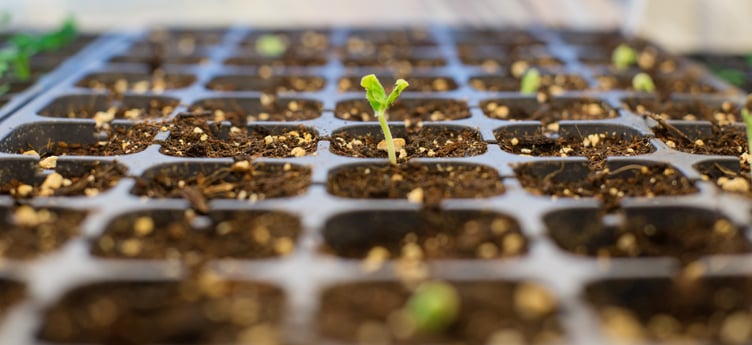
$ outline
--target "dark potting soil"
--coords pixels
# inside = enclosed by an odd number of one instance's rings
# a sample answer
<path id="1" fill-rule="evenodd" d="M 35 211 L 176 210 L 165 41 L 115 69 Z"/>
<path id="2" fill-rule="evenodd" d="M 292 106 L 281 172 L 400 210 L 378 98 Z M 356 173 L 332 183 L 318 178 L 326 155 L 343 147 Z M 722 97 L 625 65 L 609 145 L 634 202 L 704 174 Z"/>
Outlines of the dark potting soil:
<path id="1" fill-rule="evenodd" d="M 47 175 L 42 179 L 28 181 L 29 176 L 19 176 L 12 178 L 7 182 L 0 185 L 0 194 L 8 194 L 15 198 L 20 199 L 38 197 L 61 196 L 95 196 L 114 187 L 127 173 L 127 168 L 117 163 L 94 162 L 92 166 L 78 173 L 66 171 L 56 171 Z"/>
<path id="2" fill-rule="evenodd" d="M 451 99 L 402 99 L 394 103 L 388 110 L 387 115 L 389 121 L 407 121 L 411 123 L 417 123 L 421 121 L 433 121 L 456 120 L 470 117 L 470 113 L 468 105 L 466 101 L 455 100 Z M 335 110 L 335 116 L 338 118 L 351 121 L 377 121 L 374 115 L 374 111 L 366 100 L 357 99 L 344 101 L 337 103 Z"/>
<path id="3" fill-rule="evenodd" d="M 131 126 L 114 126 L 108 129 L 104 129 L 98 133 L 93 133 L 96 137 L 98 141 L 94 143 L 87 143 L 85 144 L 61 141 L 48 143 L 47 147 L 44 148 L 45 154 L 57 156 L 71 155 L 94 156 L 113 156 L 137 153 L 142 151 L 152 144 L 154 138 L 160 128 L 159 124 L 151 123 L 137 123 Z"/>
<path id="4" fill-rule="evenodd" d="M 3 229 L 0 233 L 0 257 L 8 259 L 21 260 L 29 260 L 58 250 L 69 240 L 80 233 L 80 226 L 85 217 L 84 212 L 70 210 L 35 208 L 23 205 L 12 209 L 6 209 L 1 220 Z"/>
<path id="5" fill-rule="evenodd" d="M 453 78 L 436 76 L 412 76 L 408 75 L 403 77 L 409 83 L 409 87 L 403 92 L 444 92 L 458 89 L 458 84 Z M 360 86 L 361 76 L 350 76 L 339 79 L 338 84 L 338 90 L 341 92 L 362 92 L 363 88 Z M 383 86 L 390 86 L 395 84 L 397 78 L 389 76 L 377 76 Z"/>
<path id="6" fill-rule="evenodd" d="M 224 97 L 211 98 L 199 100 L 190 107 L 190 112 L 198 117 L 204 117 L 216 123 L 227 121 L 236 126 L 244 126 L 249 123 L 271 121 L 283 122 L 292 121 L 303 121 L 321 117 L 322 108 L 320 102 L 304 99 L 281 99 L 271 95 L 263 94 L 258 98 Z"/>

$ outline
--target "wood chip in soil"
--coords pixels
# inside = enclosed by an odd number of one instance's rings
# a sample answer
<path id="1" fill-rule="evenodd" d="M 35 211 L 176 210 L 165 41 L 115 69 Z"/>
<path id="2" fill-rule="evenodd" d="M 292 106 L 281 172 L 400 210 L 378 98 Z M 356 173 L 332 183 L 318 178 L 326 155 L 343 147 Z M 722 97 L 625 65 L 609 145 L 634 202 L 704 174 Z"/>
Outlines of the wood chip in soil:
<path id="1" fill-rule="evenodd" d="M 121 179 L 126 176 L 127 168 L 121 164 L 96 162 L 92 167 L 82 174 L 55 171 L 45 176 L 45 178 L 37 183 L 28 184 L 18 179 L 12 179 L 8 182 L 0 185 L 0 194 L 8 194 L 15 198 L 19 199 L 37 197 L 60 196 L 95 196 L 114 187 Z"/>
<path id="2" fill-rule="evenodd" d="M 330 174 L 327 185 L 328 192 L 337 196 L 352 198 L 395 199 L 411 198 L 415 201 L 433 205 L 446 198 L 483 198 L 498 195 L 505 191 L 497 170 L 485 166 L 450 164 L 403 164 L 399 165 L 383 164 L 367 164 L 344 167 Z"/>
<path id="3" fill-rule="evenodd" d="M 190 116 L 182 116 L 177 118 L 167 127 L 170 132 L 168 139 L 158 142 L 162 147 L 160 152 L 169 156 L 204 158 L 234 157 L 238 160 L 247 160 L 259 157 L 301 157 L 312 153 L 316 151 L 318 140 L 317 134 L 307 127 L 300 126 L 274 133 L 272 129 L 263 127 L 231 127 L 226 138 L 221 134 L 220 125 L 209 121 L 205 118 Z"/>
<path id="4" fill-rule="evenodd" d="M 162 260 L 177 260 L 195 264 L 216 259 L 256 259 L 276 257 L 289 254 L 294 250 L 301 227 L 299 219 L 281 212 L 252 212 L 242 211 L 209 213 L 207 224 L 197 223 L 195 213 L 182 211 L 165 211 L 121 217 L 108 225 L 104 233 L 95 240 L 92 249 L 93 254 L 101 257 L 114 258 Z"/>
<path id="5" fill-rule="evenodd" d="M 400 161 L 405 161 L 412 158 L 425 157 L 465 157 L 479 155 L 485 153 L 487 149 L 486 144 L 482 141 L 478 132 L 470 129 L 451 129 L 444 127 L 424 126 L 422 127 L 409 127 L 405 136 L 406 144 L 403 150 L 398 150 L 397 154 Z M 383 140 L 382 134 L 374 135 L 370 133 L 354 135 L 346 131 L 333 134 L 330 149 L 333 153 L 344 156 L 368 158 L 387 158 L 387 152 L 378 148 L 378 143 Z M 393 137 L 398 137 L 393 131 Z"/>
<path id="6" fill-rule="evenodd" d="M 462 343 L 487 344 L 495 342 L 522 344 L 541 344 L 560 340 L 563 331 L 557 316 L 559 307 L 555 298 L 545 289 L 538 284 L 527 282 L 451 282 L 459 294 L 461 307 L 456 321 L 442 332 L 431 334 L 418 334 L 406 331 L 403 310 L 411 292 L 398 282 L 361 282 L 336 285 L 324 291 L 321 300 L 321 307 L 316 317 L 317 327 L 324 336 L 346 342 L 357 342 L 360 334 L 370 331 L 386 341 L 399 344 L 431 343 L 444 344 Z"/>
<path id="7" fill-rule="evenodd" d="M 406 121 L 409 123 L 417 123 L 423 121 L 440 121 L 461 119 L 470 117 L 469 109 L 466 102 L 462 101 L 447 99 L 415 99 L 403 100 L 405 99 L 396 101 L 389 109 L 387 115 L 389 121 Z M 349 100 L 337 103 L 335 110 L 335 116 L 338 118 L 351 121 L 376 121 L 373 110 L 370 105 L 366 100 Z"/>
<path id="8" fill-rule="evenodd" d="M 18 260 L 27 260 L 59 250 L 65 243 L 80 233 L 80 226 L 85 217 L 85 213 L 71 210 L 37 209 L 24 205 L 8 211 L 3 220 L 3 230 L 0 234 L 0 257 Z"/>

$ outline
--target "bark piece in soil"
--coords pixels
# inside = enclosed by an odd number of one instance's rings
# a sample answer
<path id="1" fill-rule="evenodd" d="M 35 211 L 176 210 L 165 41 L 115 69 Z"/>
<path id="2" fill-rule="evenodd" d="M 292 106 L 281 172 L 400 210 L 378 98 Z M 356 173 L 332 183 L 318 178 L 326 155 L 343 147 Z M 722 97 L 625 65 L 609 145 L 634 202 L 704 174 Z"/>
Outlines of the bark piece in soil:
<path id="1" fill-rule="evenodd" d="M 520 98 L 487 99 L 480 102 L 480 106 L 486 116 L 491 118 L 503 120 L 538 120 L 546 127 L 563 120 L 596 120 L 618 117 L 617 111 L 601 100 L 590 98 L 580 98 L 558 97 L 542 104 L 534 97 L 518 97 Z"/>
<path id="2" fill-rule="evenodd" d="M 541 88 L 551 94 L 560 94 L 566 91 L 576 91 L 585 90 L 589 88 L 588 82 L 580 76 L 571 74 L 554 74 L 542 73 L 540 82 Z M 512 76 L 498 75 L 478 75 L 470 78 L 470 86 L 479 91 L 506 92 L 519 92 L 521 80 Z"/>
<path id="3" fill-rule="evenodd" d="M 179 116 L 167 127 L 170 133 L 167 139 L 161 142 L 161 153 L 172 156 L 202 158 L 211 158 L 228 157 L 245 160 L 261 157 L 299 157 L 316 152 L 318 136 L 313 129 L 301 125 L 281 126 L 272 126 L 228 127 L 208 121 L 202 116 Z"/>
<path id="4" fill-rule="evenodd" d="M 347 198 L 396 199 L 407 198 L 409 194 L 419 188 L 424 204 L 433 205 L 446 198 L 484 198 L 498 195 L 504 193 L 504 187 L 498 173 L 495 169 L 481 165 L 458 163 L 410 163 L 401 165 L 381 164 L 359 164 L 340 167 L 329 174 L 327 185 L 328 192 L 334 195 Z"/>
<path id="5" fill-rule="evenodd" d="M 323 78 L 315 76 L 283 76 L 279 75 L 266 77 L 254 75 L 224 75 L 215 77 L 206 84 L 206 88 L 215 91 L 254 91 L 271 93 L 302 92 L 311 92 L 318 91 L 324 88 L 326 82 Z"/>
<path id="6" fill-rule="evenodd" d="M 136 180 L 136 184 L 132 190 L 132 194 L 154 198 L 186 198 L 194 208 L 205 213 L 208 209 L 208 201 L 214 199 L 233 199 L 251 201 L 264 199 L 296 196 L 305 192 L 310 184 L 311 174 L 310 168 L 288 163 L 250 163 L 246 161 L 242 161 L 234 163 L 206 163 L 202 162 L 169 164 L 157 166 L 148 170 Z"/>
<path id="7" fill-rule="evenodd" d="M 15 260 L 30 260 L 58 250 L 66 243 L 80 233 L 80 226 L 86 216 L 85 212 L 72 210 L 54 208 L 34 208 L 30 206 L 23 205 L 15 208 L 4 208 L 0 209 L 3 230 L 0 234 L 0 257 Z"/>
<path id="8" fill-rule="evenodd" d="M 144 280 L 91 283 L 69 291 L 45 312 L 39 335 L 42 340 L 59 343 L 92 343 L 134 345 L 164 344 L 210 344 L 243 342 L 268 343 L 276 339 L 243 339 L 244 335 L 252 335 L 255 328 L 259 331 L 254 334 L 266 334 L 275 333 L 283 313 L 284 294 L 279 288 L 265 283 L 242 281 L 226 281 L 216 277 L 182 281 Z"/>
<path id="9" fill-rule="evenodd" d="M 409 86 L 403 93 L 414 92 L 444 92 L 456 90 L 458 86 L 457 82 L 452 77 L 438 76 L 408 76 L 401 77 L 409 82 Z M 349 76 L 338 79 L 338 90 L 341 92 L 362 92 L 363 88 L 360 85 L 361 76 Z M 397 78 L 393 76 L 386 76 L 382 75 L 377 77 L 383 85 L 389 86 L 394 85 Z"/>
<path id="10" fill-rule="evenodd" d="M 450 99 L 411 99 L 405 98 L 397 101 L 388 109 L 387 116 L 389 121 L 409 121 L 409 123 L 417 123 L 421 121 L 438 121 L 464 119 L 470 117 L 470 113 L 468 105 L 466 101 Z M 351 121 L 377 121 L 374 115 L 373 110 L 369 103 L 365 100 L 361 99 L 355 99 L 338 102 L 335 108 L 335 116 L 338 118 Z"/>
<path id="11" fill-rule="evenodd" d="M 3 177 L 0 181 L 0 194 L 6 194 L 18 199 L 37 197 L 62 196 L 95 196 L 114 187 L 127 173 L 127 167 L 115 162 L 95 161 L 61 161 L 57 162 L 53 172 L 42 173 L 36 160 L 16 160 L 4 162 L 0 173 Z"/>
<path id="12" fill-rule="evenodd" d="M 621 100 L 627 109 L 639 115 L 656 116 L 666 121 L 672 120 L 695 121 L 708 121 L 723 126 L 737 123 L 742 121 L 741 114 L 741 108 L 738 104 L 728 101 L 703 101 L 692 99 L 674 99 L 661 102 L 655 98 L 645 97 L 632 97 Z"/>
<path id="13" fill-rule="evenodd" d="M 479 155 L 485 153 L 487 148 L 477 131 L 469 128 L 457 126 L 437 126 L 428 124 L 420 127 L 416 126 L 406 128 L 401 125 L 390 125 L 393 138 L 402 138 L 406 140 L 405 151 L 403 155 L 398 152 L 398 160 L 403 161 L 420 157 L 463 157 Z M 377 148 L 378 143 L 383 140 L 383 133 L 378 125 L 364 125 L 344 128 L 333 133 L 330 150 L 336 154 L 345 156 L 367 158 L 387 158 L 387 152 Z"/>
<path id="14" fill-rule="evenodd" d="M 367 259 L 374 251 L 383 249 L 388 252 L 388 259 L 395 259 L 400 257 L 404 247 L 410 245 L 419 245 L 424 260 L 457 258 L 470 259 L 494 259 L 524 255 L 528 248 L 528 240 L 524 237 L 516 220 L 503 214 L 481 211 L 457 210 L 385 211 L 372 210 L 352 212 L 336 216 L 328 221 L 323 232 L 326 243 L 325 250 L 341 257 Z"/>
<path id="15" fill-rule="evenodd" d="M 93 119 L 98 112 L 114 112 L 114 118 L 134 120 L 166 118 L 179 104 L 179 100 L 175 98 L 154 96 L 145 96 L 129 95 L 117 100 L 98 94 L 93 94 L 89 95 L 70 95 L 58 97 L 40 111 L 39 115 L 47 117 L 76 118 L 82 118 Z"/>
<path id="16" fill-rule="evenodd" d="M 543 343 L 559 339 L 563 335 L 562 327 L 558 319 L 558 303 L 548 291 L 538 284 L 518 281 L 492 281 L 484 282 L 471 281 L 467 282 L 452 282 L 460 297 L 460 310 L 457 320 L 442 333 L 429 335 L 414 335 L 406 339 L 398 339 L 391 333 L 400 333 L 401 326 L 397 321 L 401 310 L 410 296 L 410 291 L 398 282 L 361 282 L 336 285 L 324 291 L 320 301 L 321 308 L 316 318 L 318 328 L 323 336 L 341 341 L 354 342 L 358 341 L 358 331 L 368 327 L 381 330 L 383 337 L 398 344 L 423 343 L 463 343 L 480 344 L 491 343 L 491 338 L 506 336 L 520 343 Z"/>
<path id="17" fill-rule="evenodd" d="M 752 305 L 752 281 L 749 277 L 725 275 L 699 278 L 691 277 L 681 278 L 620 278 L 594 281 L 585 287 L 585 299 L 596 309 L 605 332 L 614 340 L 630 342 L 683 342 L 723 344 L 742 344 L 750 341 L 749 329 L 750 309 Z"/>
<path id="18" fill-rule="evenodd" d="M 211 211 L 205 217 L 181 210 L 159 210 L 134 212 L 120 216 L 107 225 L 105 232 L 96 239 L 92 245 L 92 254 L 102 257 L 126 259 L 175 260 L 185 261 L 190 264 L 198 264 L 208 260 L 223 259 L 256 259 L 276 257 L 289 254 L 294 250 L 301 227 L 300 220 L 296 217 L 286 213 L 275 211 Z"/>
<path id="19" fill-rule="evenodd" d="M 730 221 L 716 212 L 705 209 L 676 206 L 649 208 L 627 208 L 617 215 L 624 218 L 617 224 L 605 224 L 598 209 L 569 209 L 548 214 L 544 219 L 549 234 L 560 248 L 576 254 L 601 258 L 614 257 L 672 257 L 686 264 L 705 256 L 718 255 L 740 254 L 749 252 L 752 247 L 741 230 Z"/>
<path id="20" fill-rule="evenodd" d="M 275 121 L 279 122 L 312 120 L 321 116 L 322 104 L 314 100 L 294 98 L 277 98 L 273 96 L 264 95 L 259 98 L 237 97 L 217 97 L 198 100 L 190 106 L 190 112 L 201 114 L 208 111 L 212 113 L 207 118 L 214 122 L 229 121 L 232 125 L 241 126 L 254 122 Z"/>

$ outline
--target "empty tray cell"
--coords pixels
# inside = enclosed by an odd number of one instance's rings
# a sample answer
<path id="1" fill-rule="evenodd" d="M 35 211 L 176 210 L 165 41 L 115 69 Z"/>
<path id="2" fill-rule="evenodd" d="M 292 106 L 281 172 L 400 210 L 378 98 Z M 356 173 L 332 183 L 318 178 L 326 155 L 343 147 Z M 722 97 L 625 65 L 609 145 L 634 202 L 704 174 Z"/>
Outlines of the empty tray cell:
<path id="1" fill-rule="evenodd" d="M 467 127 L 444 125 L 427 125 L 406 127 L 402 125 L 391 125 L 391 130 L 394 140 L 398 158 L 404 160 L 420 157 L 463 157 L 479 155 L 485 153 L 487 148 L 478 131 Z M 337 130 L 333 133 L 330 150 L 335 154 L 352 157 L 371 158 L 387 157 L 387 153 L 383 141 L 383 134 L 379 125 L 359 125 Z"/>
<path id="2" fill-rule="evenodd" d="M 672 76 L 652 76 L 654 81 L 657 93 L 664 95 L 676 93 L 695 94 L 712 94 L 722 92 L 715 87 L 701 80 L 690 75 L 685 75 L 680 77 Z M 600 75 L 595 77 L 598 83 L 598 89 L 606 91 L 615 90 L 634 90 L 632 82 L 635 72 L 623 72 L 614 74 Z"/>
<path id="3" fill-rule="evenodd" d="M 0 257 L 15 260 L 29 260 L 58 250 L 67 242 L 80 233 L 80 226 L 85 217 L 85 212 L 72 210 L 60 209 L 36 208 L 24 205 L 13 208 L 0 208 L 0 221 L 2 228 L 0 232 Z"/>
<path id="4" fill-rule="evenodd" d="M 690 180 L 673 167 L 658 163 L 633 161 L 609 161 L 605 169 L 591 171 L 587 162 L 562 161 L 544 161 L 517 165 L 514 169 L 515 174 L 523 187 L 529 192 L 536 195 L 545 195 L 554 197 L 579 198 L 595 198 L 603 202 L 607 209 L 615 208 L 624 197 L 642 197 L 651 198 L 659 196 L 671 196 L 693 194 L 699 191 Z"/>
<path id="5" fill-rule="evenodd" d="M 617 111 L 601 100 L 590 98 L 572 98 L 564 97 L 554 98 L 542 103 L 535 97 L 528 97 L 502 98 L 482 100 L 480 106 L 486 116 L 494 119 L 507 120 L 540 121 L 545 127 L 563 120 L 594 120 L 618 117 Z"/>
<path id="6" fill-rule="evenodd" d="M 403 78 L 409 83 L 409 87 L 403 91 L 403 93 L 412 92 L 421 92 L 425 93 L 432 92 L 444 92 L 456 90 L 458 86 L 457 82 L 452 77 L 438 76 L 404 76 Z M 338 84 L 338 90 L 341 92 L 362 92 L 365 90 L 359 85 L 363 76 L 347 76 L 339 79 Z M 397 77 L 382 75 L 377 77 L 383 85 L 389 87 L 395 84 Z"/>
<path id="7" fill-rule="evenodd" d="M 647 115 L 653 117 L 657 117 L 663 120 L 704 121 L 708 121 L 721 125 L 727 125 L 736 123 L 742 121 L 741 114 L 741 107 L 737 104 L 730 101 L 702 100 L 694 98 L 690 99 L 674 99 L 663 101 L 650 97 L 631 97 L 621 100 L 626 108 L 639 115 Z"/>
<path id="8" fill-rule="evenodd" d="M 46 117 L 77 118 L 86 118 L 104 121 L 111 119 L 124 119 L 135 120 L 165 118 L 170 115 L 180 102 L 177 98 L 154 96 L 125 96 L 120 99 L 113 99 L 104 95 L 94 94 L 87 95 L 71 95 L 61 96 L 55 99 L 41 110 L 39 114 Z"/>
<path id="9" fill-rule="evenodd" d="M 499 28 L 501 29 L 457 29 L 452 31 L 452 35 L 455 41 L 459 44 L 479 44 L 492 45 L 519 46 L 540 45 L 545 43 L 530 32 L 525 30 Z"/>
<path id="10" fill-rule="evenodd" d="M 535 130 L 536 126 L 507 126 L 496 130 L 495 135 L 500 146 L 504 150 L 511 153 L 530 156 L 556 156 L 560 157 L 583 156 L 595 161 L 600 161 L 610 156 L 632 156 L 654 152 L 655 150 L 648 137 L 643 136 L 635 129 L 619 125 L 596 125 L 590 124 L 572 125 L 568 124 L 558 128 L 558 133 L 543 133 Z"/>
<path id="11" fill-rule="evenodd" d="M 467 259 L 492 259 L 524 255 L 527 251 L 528 241 L 523 235 L 517 222 L 509 216 L 491 212 L 468 210 L 451 210 L 437 211 L 433 210 L 411 211 L 358 211 L 339 215 L 327 221 L 323 234 L 326 244 L 326 250 L 340 257 L 363 259 L 397 259 L 416 248 L 420 248 L 421 258 L 429 260 L 462 258 Z"/>
<path id="12" fill-rule="evenodd" d="M 5 278 L 0 278 L 0 320 L 4 317 L 6 313 L 18 303 L 25 298 L 26 292 L 25 286 L 20 282 Z"/>
<path id="13" fill-rule="evenodd" d="M 207 121 L 204 117 L 178 117 L 167 127 L 170 133 L 167 139 L 161 142 L 161 152 L 166 155 L 182 157 L 207 158 L 230 157 L 246 159 L 251 159 L 257 157 L 299 157 L 311 154 L 317 150 L 318 136 L 314 129 L 298 125 L 281 126 L 277 125 L 271 126 L 227 127 Z"/>
<path id="14" fill-rule="evenodd" d="M 206 84 L 206 88 L 216 91 L 253 91 L 264 92 L 272 94 L 290 92 L 312 92 L 322 90 L 325 84 L 325 80 L 321 77 L 309 76 L 274 76 L 266 77 L 251 75 L 241 75 L 235 74 L 219 76 L 212 79 Z"/>
<path id="15" fill-rule="evenodd" d="M 119 163 L 100 161 L 71 161 L 67 160 L 58 162 L 56 157 L 50 157 L 40 161 L 28 159 L 7 159 L 3 161 L 0 170 L 0 194 L 6 194 L 18 199 L 34 197 L 61 196 L 95 196 L 114 187 L 127 174 L 127 168 Z"/>
<path id="16" fill-rule="evenodd" d="M 139 280 L 96 282 L 77 287 L 67 292 L 43 313 L 43 321 L 37 335 L 41 340 L 57 343 L 81 343 L 146 345 L 153 344 L 195 344 L 266 343 L 275 340 L 278 326 L 283 315 L 285 296 L 278 287 L 265 283 L 245 281 L 230 281 L 208 276 L 202 276 L 195 280 L 176 281 L 168 280 Z"/>
<path id="17" fill-rule="evenodd" d="M 407 199 L 414 202 L 434 203 L 446 198 L 485 198 L 499 195 L 504 192 L 504 187 L 498 172 L 489 166 L 461 163 L 412 163 L 404 165 L 378 164 L 364 164 L 348 165 L 334 169 L 329 173 L 327 185 L 328 192 L 339 197 L 354 198 L 387 199 Z"/>
<path id="18" fill-rule="evenodd" d="M 306 53 L 325 52 L 330 46 L 328 30 L 308 29 L 278 29 L 276 30 L 255 30 L 250 33 L 239 43 L 242 48 L 263 54 L 265 51 L 274 52 L 279 49 L 278 45 L 282 47 L 284 52 Z M 267 47 L 274 46 L 274 50 Z"/>
<path id="19" fill-rule="evenodd" d="M 745 129 L 743 126 L 727 126 L 709 125 L 689 123 L 684 124 L 676 123 L 673 124 L 662 121 L 652 128 L 652 130 L 658 139 L 662 140 L 667 146 L 675 150 L 693 154 L 710 155 L 723 155 L 743 157 L 748 152 L 748 147 Z"/>
<path id="20" fill-rule="evenodd" d="M 228 58 L 223 62 L 227 65 L 240 66 L 259 66 L 282 67 L 289 67 L 293 66 L 298 67 L 312 67 L 323 66 L 327 64 L 327 59 L 325 55 L 321 54 L 305 54 L 287 53 L 278 57 L 271 57 L 260 55 L 239 55 Z"/>
<path id="21" fill-rule="evenodd" d="M 209 112 L 211 120 L 215 122 L 228 121 L 233 125 L 240 126 L 259 121 L 278 121 L 278 122 L 311 120 L 321 116 L 322 106 L 320 102 L 308 99 L 278 98 L 263 94 L 261 98 L 237 97 L 215 97 L 198 100 L 191 105 L 190 111 L 194 113 L 204 113 Z"/>
<path id="22" fill-rule="evenodd" d="M 107 225 L 104 233 L 97 238 L 92 245 L 93 254 L 101 257 L 127 259 L 176 260 L 186 261 L 190 264 L 196 264 L 215 259 L 258 259 L 275 257 L 289 254 L 293 251 L 301 228 L 300 219 L 289 214 L 276 211 L 211 211 L 205 217 L 183 210 L 149 210 L 129 213 L 119 216 Z"/>
<path id="23" fill-rule="evenodd" d="M 97 128 L 95 123 L 33 123 L 20 126 L 9 135 L 0 141 L 0 150 L 9 153 L 27 153 L 35 152 L 44 157 L 51 155 L 59 156 L 66 155 L 101 156 L 112 156 L 136 153 L 142 151 L 151 144 L 154 137 L 159 130 L 159 126 L 153 123 L 140 123 L 132 125 L 120 124 L 113 124 L 107 128 Z"/>
<path id="24" fill-rule="evenodd" d="M 430 333 L 422 333 L 409 326 L 413 318 L 405 308 L 412 292 L 398 282 L 373 282 L 346 283 L 332 286 L 323 291 L 320 301 L 321 306 L 316 318 L 319 331 L 324 337 L 340 341 L 355 343 L 371 337 L 388 343 L 411 344 L 453 344 L 457 343 L 476 344 L 545 344 L 562 340 L 563 332 L 558 316 L 560 308 L 557 300 L 547 289 L 536 283 L 524 281 L 480 281 L 450 282 L 458 294 L 460 307 L 455 321 L 442 331 Z"/>
<path id="25" fill-rule="evenodd" d="M 154 66 L 169 65 L 198 65 L 207 63 L 211 60 L 207 56 L 201 55 L 167 55 L 163 57 L 159 55 L 147 55 L 125 54 L 112 57 L 109 61 L 111 63 L 118 63 L 137 64 Z"/>
<path id="26" fill-rule="evenodd" d="M 580 76 L 571 74 L 552 74 L 543 72 L 541 76 L 540 81 L 540 87 L 552 94 L 560 94 L 567 91 L 572 91 L 585 90 L 589 88 L 588 82 Z M 519 92 L 521 83 L 520 79 L 512 76 L 502 75 L 478 75 L 470 78 L 469 83 L 471 87 L 479 91 L 502 92 Z"/>
<path id="27" fill-rule="evenodd" d="M 549 235 L 561 249 L 577 254 L 598 257 L 673 257 L 686 264 L 704 256 L 748 253 L 751 247 L 742 230 L 717 212 L 701 208 L 673 206 L 647 208 L 625 208 L 619 222 L 615 224 L 606 224 L 599 209 L 570 209 L 554 212 L 544 217 Z"/>
<path id="28" fill-rule="evenodd" d="M 752 301 L 752 279 L 741 276 L 716 276 L 699 279 L 685 278 L 627 278 L 600 280 L 588 284 L 585 290 L 586 299 L 598 313 L 605 332 L 613 341 L 626 342 L 698 343 L 709 344 L 746 344 L 752 340 L 749 329 L 750 325 Z"/>
<path id="29" fill-rule="evenodd" d="M 410 99 L 404 98 L 395 102 L 388 110 L 387 115 L 389 121 L 407 121 L 410 123 L 416 123 L 422 121 L 432 121 L 455 120 L 471 117 L 467 102 L 463 100 L 445 99 Z M 373 109 L 366 99 L 353 99 L 336 103 L 335 116 L 338 118 L 351 121 L 378 121 L 374 116 Z"/>
<path id="30" fill-rule="evenodd" d="M 306 192 L 311 182 L 311 168 L 288 163 L 250 163 L 246 161 L 240 161 L 235 163 L 213 163 L 199 162 L 167 164 L 156 166 L 146 171 L 138 178 L 131 193 L 152 198 L 184 198 L 190 201 L 193 207 L 200 211 L 208 211 L 207 200 L 214 199 L 260 200 L 273 198 L 292 197 Z"/>
<path id="31" fill-rule="evenodd" d="M 159 93 L 165 90 L 186 88 L 194 83 L 196 79 L 192 74 L 170 73 L 165 74 L 157 73 L 153 74 L 124 72 L 123 73 L 111 72 L 104 72 L 100 73 L 92 73 L 87 75 L 76 83 L 77 87 L 88 88 L 96 90 L 107 90 L 116 94 L 122 94 L 126 92 L 142 93 L 151 92 Z"/>
<path id="32" fill-rule="evenodd" d="M 734 193 L 747 196 L 752 198 L 752 181 L 750 178 L 749 165 L 744 163 L 744 168 L 740 167 L 740 160 L 711 160 L 699 163 L 694 166 L 703 176 L 703 180 L 709 180 L 713 182 L 725 192 Z"/>

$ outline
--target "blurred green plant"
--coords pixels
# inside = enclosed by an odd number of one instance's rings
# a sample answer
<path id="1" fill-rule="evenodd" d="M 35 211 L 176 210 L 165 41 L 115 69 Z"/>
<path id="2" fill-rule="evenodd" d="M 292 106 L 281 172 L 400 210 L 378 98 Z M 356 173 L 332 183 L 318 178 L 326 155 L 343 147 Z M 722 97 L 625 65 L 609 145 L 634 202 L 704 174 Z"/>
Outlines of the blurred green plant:
<path id="1" fill-rule="evenodd" d="M 748 145 L 748 155 L 752 155 L 752 114 L 749 109 L 750 102 L 752 95 L 748 96 L 748 101 L 746 105 L 742 108 L 741 112 L 742 118 L 745 124 L 746 128 L 747 139 Z M 750 178 L 752 178 L 752 169 L 750 169 Z"/>
<path id="2" fill-rule="evenodd" d="M 541 78 L 540 72 L 535 68 L 529 68 L 523 76 L 521 80 L 520 87 L 520 92 L 524 94 L 532 94 L 536 93 L 540 86 L 540 82 Z"/>
<path id="3" fill-rule="evenodd" d="M 637 61 L 637 54 L 634 49 L 629 46 L 625 44 L 621 44 L 615 48 L 612 53 L 612 63 L 614 67 L 618 70 L 624 70 L 635 64 Z"/>
<path id="4" fill-rule="evenodd" d="M 271 57 L 277 57 L 283 54 L 287 49 L 287 45 L 285 41 L 278 35 L 272 34 L 266 34 L 259 37 L 256 42 L 256 49 L 258 53 L 264 56 Z"/>
<path id="5" fill-rule="evenodd" d="M 460 298 L 458 293 L 455 288 L 446 282 L 438 281 L 429 281 L 421 284 L 412 294 L 406 304 L 405 308 L 409 316 L 414 323 L 416 331 L 420 333 L 437 333 L 443 331 L 456 321 L 460 310 Z"/>
<path id="6" fill-rule="evenodd" d="M 633 77 L 632 82 L 633 89 L 636 91 L 651 92 L 655 92 L 656 88 L 652 78 L 646 73 L 642 72 L 638 73 Z"/>

